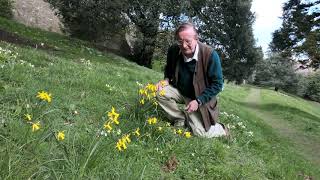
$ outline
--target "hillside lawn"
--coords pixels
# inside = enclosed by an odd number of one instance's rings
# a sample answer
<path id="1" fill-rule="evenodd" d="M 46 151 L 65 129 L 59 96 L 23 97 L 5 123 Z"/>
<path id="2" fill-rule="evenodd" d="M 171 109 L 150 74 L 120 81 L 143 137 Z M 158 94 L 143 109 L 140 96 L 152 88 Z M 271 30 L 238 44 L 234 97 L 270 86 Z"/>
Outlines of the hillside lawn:
<path id="1" fill-rule="evenodd" d="M 118 56 L 96 50 L 90 43 L 24 26 L 11 21 L 0 18 L 0 30 L 12 33 L 20 38 L 31 40 L 26 43 L 0 41 L 0 179 L 203 179 L 320 179 L 320 105 L 288 94 L 247 85 L 242 87 L 227 83 L 224 90 L 219 94 L 220 112 L 220 121 L 231 127 L 232 139 L 221 138 L 207 139 L 196 137 L 186 138 L 183 134 L 179 135 L 174 127 L 167 127 L 165 117 L 159 107 L 146 101 L 143 106 L 140 102 L 141 98 L 139 94 L 140 84 L 155 83 L 164 76 L 160 73 L 137 65 Z M 110 134 L 103 127 L 113 106 L 119 114 L 119 125 L 114 125 Z M 126 134 L 130 134 L 131 140 L 126 150 L 118 151 L 115 143 Z M 42 90 L 52 94 L 52 102 L 48 103 L 40 100 L 35 96 Z M 40 122 L 40 130 L 32 132 L 32 123 Z M 146 120 L 152 116 L 158 119 L 156 124 L 150 125 Z M 59 131 L 65 132 L 65 139 L 60 141 L 56 138 Z M 32 121 L 27 121 L 24 114 L 32 114 Z M 139 127 L 141 136 L 136 136 L 132 133 Z"/>

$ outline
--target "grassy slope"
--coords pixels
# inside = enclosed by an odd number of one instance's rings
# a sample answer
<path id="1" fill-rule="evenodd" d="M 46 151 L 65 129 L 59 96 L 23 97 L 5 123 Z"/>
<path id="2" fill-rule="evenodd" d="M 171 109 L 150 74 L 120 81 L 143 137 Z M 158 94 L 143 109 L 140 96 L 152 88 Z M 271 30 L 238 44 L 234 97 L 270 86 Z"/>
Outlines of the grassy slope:
<path id="1" fill-rule="evenodd" d="M 4 66 L 0 72 L 0 175 L 1 179 L 25 179 L 30 177 L 41 179 L 48 177 L 59 179 L 99 178 L 132 179 L 144 178 L 149 179 L 156 177 L 175 179 L 183 178 L 192 179 L 302 179 L 301 174 L 320 177 L 319 168 L 310 163 L 293 148 L 286 138 L 281 137 L 254 112 L 244 104 L 250 91 L 249 87 L 226 85 L 226 89 L 221 94 L 221 111 L 226 113 L 221 114 L 221 121 L 230 124 L 233 128 L 233 140 L 229 142 L 223 139 L 209 139 L 193 138 L 187 139 L 173 134 L 171 129 L 167 128 L 162 132 L 158 132 L 153 128 L 145 125 L 145 120 L 152 113 L 137 105 L 137 81 L 144 84 L 148 82 L 156 82 L 163 76 L 159 73 L 139 66 L 111 54 L 105 54 L 90 48 L 85 42 L 29 28 L 0 18 L 0 27 L 7 30 L 54 47 L 59 51 L 46 51 L 23 47 L 0 42 L 0 47 L 11 50 L 19 54 L 17 59 L 27 61 L 23 64 L 18 61 Z M 102 128 L 104 121 L 105 113 L 110 110 L 113 105 L 120 114 L 120 128 L 123 134 L 140 126 L 143 136 L 140 140 L 133 139 L 126 152 L 118 152 L 115 148 L 115 144 L 119 136 L 115 133 L 110 134 L 106 137 L 96 135 Z M 32 133 L 30 126 L 23 120 L 24 113 L 32 113 L 35 119 L 41 121 L 42 126 L 39 132 Z M 50 105 L 39 103 L 35 96 L 39 90 L 47 90 L 53 94 L 53 101 Z M 169 174 L 161 169 L 166 163 L 174 155 L 178 162 L 177 169 Z M 67 138 L 62 142 L 57 142 L 53 134 L 60 130 L 64 130 Z M 315 107 L 309 106 L 302 110 L 319 118 Z M 279 96 L 276 103 L 280 105 L 286 110 L 286 105 Z M 289 97 L 292 101 L 309 104 L 301 99 Z M 265 93 L 273 98 L 273 91 Z M 271 97 L 263 97 L 266 103 Z M 253 137 L 247 132 L 253 131 Z M 315 131 L 314 136 L 320 137 Z M 74 114 L 75 109 L 80 114 Z M 281 111 L 277 114 L 282 117 Z M 242 128 L 241 123 L 247 127 Z M 34 67 L 26 64 L 31 63 Z"/>

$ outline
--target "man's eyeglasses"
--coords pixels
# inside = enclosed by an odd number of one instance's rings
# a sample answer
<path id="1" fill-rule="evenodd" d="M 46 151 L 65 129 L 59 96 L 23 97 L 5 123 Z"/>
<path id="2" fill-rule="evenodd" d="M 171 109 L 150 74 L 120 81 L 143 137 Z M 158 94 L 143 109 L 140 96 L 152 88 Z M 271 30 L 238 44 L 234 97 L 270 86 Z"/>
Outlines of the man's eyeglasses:
<path id="1" fill-rule="evenodd" d="M 178 40 L 176 41 L 177 45 L 182 46 L 185 42 L 187 45 L 191 45 L 193 40 L 194 39 L 188 39 L 184 40 Z"/>

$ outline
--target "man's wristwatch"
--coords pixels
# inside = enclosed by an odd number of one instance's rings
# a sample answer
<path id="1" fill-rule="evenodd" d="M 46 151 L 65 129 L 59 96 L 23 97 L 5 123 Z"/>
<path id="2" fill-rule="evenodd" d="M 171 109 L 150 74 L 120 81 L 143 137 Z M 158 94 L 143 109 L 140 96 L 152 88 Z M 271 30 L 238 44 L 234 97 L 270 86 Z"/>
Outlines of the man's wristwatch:
<path id="1" fill-rule="evenodd" d="M 198 105 L 202 105 L 202 103 L 200 99 L 196 99 L 196 100 L 198 104 Z"/>

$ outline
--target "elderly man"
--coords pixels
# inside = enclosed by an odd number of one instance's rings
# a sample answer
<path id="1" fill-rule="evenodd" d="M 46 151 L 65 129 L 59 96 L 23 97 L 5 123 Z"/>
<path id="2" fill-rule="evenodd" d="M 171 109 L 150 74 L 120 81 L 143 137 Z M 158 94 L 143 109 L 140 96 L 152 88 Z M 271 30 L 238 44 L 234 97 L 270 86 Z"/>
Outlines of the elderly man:
<path id="1" fill-rule="evenodd" d="M 198 41 L 198 34 L 193 24 L 189 23 L 182 23 L 177 29 L 175 35 L 177 43 L 168 49 L 167 60 L 164 75 L 164 80 L 158 81 L 157 86 L 158 91 L 165 90 L 165 95 L 161 96 L 159 92 L 157 97 L 159 104 L 164 110 L 167 113 L 168 117 L 176 127 L 190 127 L 194 135 L 210 138 L 228 135 L 228 129 L 222 124 L 217 122 L 219 114 L 216 95 L 223 89 L 223 78 L 221 65 L 219 56 L 212 48 Z M 185 108 L 180 109 L 178 104 L 185 104 Z"/>

